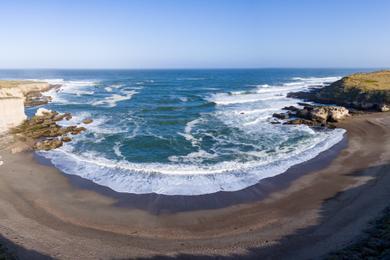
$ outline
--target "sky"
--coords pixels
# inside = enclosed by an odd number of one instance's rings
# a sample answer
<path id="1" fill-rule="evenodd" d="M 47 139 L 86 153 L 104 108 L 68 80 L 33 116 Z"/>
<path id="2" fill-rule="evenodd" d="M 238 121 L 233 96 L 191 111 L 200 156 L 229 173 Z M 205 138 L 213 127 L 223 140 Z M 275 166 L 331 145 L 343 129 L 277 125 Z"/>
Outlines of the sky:
<path id="1" fill-rule="evenodd" d="M 0 0 L 0 68 L 126 68 L 131 69 L 154 68 L 234 68 L 319 67 L 390 68 L 390 0 L 268 0 L 123 0 L 25 0 Z"/>

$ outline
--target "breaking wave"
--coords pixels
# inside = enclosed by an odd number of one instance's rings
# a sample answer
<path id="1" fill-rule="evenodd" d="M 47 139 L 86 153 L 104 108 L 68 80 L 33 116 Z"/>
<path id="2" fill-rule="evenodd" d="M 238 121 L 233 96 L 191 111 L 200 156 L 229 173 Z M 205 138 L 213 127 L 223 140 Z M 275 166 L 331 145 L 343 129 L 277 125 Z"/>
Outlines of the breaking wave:
<path id="1" fill-rule="evenodd" d="M 313 158 L 342 140 L 344 133 L 343 129 L 325 130 L 314 130 L 306 126 L 277 125 L 271 124 L 273 113 L 280 111 L 285 106 L 296 105 L 299 100 L 287 98 L 287 92 L 299 91 L 322 86 L 339 79 L 339 77 L 306 78 L 296 77 L 287 82 L 279 84 L 268 84 L 250 85 L 244 88 L 227 91 L 210 83 L 208 79 L 200 77 L 175 77 L 172 83 L 192 81 L 200 85 L 190 91 L 179 86 L 170 90 L 165 83 L 160 84 L 158 80 L 134 79 L 117 83 L 98 81 L 73 81 L 51 80 L 51 84 L 62 84 L 60 91 L 56 92 L 53 104 L 73 108 L 75 104 L 83 104 L 83 110 L 74 112 L 74 116 L 68 124 L 81 123 L 83 118 L 90 117 L 94 118 L 94 122 L 87 126 L 88 130 L 83 134 L 74 138 L 74 142 L 65 144 L 62 148 L 52 151 L 39 153 L 51 160 L 53 164 L 65 173 L 77 175 L 120 192 L 139 193 L 156 193 L 170 195 L 197 195 L 225 191 L 236 191 L 255 184 L 262 179 L 283 173 L 290 167 Z M 137 94 L 137 100 L 131 99 Z M 120 101 L 123 106 L 117 107 Z"/>

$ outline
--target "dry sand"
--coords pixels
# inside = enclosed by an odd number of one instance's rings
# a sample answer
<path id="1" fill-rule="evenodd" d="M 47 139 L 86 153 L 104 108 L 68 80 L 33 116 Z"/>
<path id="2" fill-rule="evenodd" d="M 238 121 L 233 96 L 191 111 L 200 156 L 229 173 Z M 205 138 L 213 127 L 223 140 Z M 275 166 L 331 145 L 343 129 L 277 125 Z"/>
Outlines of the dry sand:
<path id="1" fill-rule="evenodd" d="M 376 113 L 355 116 L 338 125 L 347 129 L 348 144 L 331 163 L 321 169 L 301 176 L 291 181 L 288 186 L 273 192 L 260 200 L 237 203 L 225 207 L 177 212 L 152 212 L 144 209 L 121 206 L 115 198 L 93 190 L 81 188 L 72 184 L 68 178 L 52 167 L 37 163 L 32 153 L 11 154 L 3 149 L 0 153 L 5 164 L 0 167 L 0 241 L 7 244 L 20 258 L 28 259 L 50 257 L 65 259 L 97 259 L 152 257 L 168 256 L 174 258 L 204 258 L 221 256 L 246 258 L 295 259 L 317 258 L 331 251 L 344 246 L 357 237 L 371 219 L 375 218 L 390 201 L 390 113 Z"/>

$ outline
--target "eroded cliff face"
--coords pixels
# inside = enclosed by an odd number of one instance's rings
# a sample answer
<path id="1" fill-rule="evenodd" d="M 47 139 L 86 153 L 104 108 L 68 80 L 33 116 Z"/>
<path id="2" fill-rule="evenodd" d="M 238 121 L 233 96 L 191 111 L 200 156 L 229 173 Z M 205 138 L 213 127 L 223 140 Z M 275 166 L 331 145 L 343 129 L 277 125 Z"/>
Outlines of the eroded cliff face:
<path id="1" fill-rule="evenodd" d="M 16 97 L 9 97 L 5 98 L 1 97 L 0 100 L 0 133 L 5 131 L 10 128 L 18 125 L 24 121 L 27 118 L 24 111 L 24 102 L 22 98 Z"/>
<path id="2" fill-rule="evenodd" d="M 48 83 L 20 81 L 0 81 L 0 133 L 4 132 L 10 128 L 16 126 L 20 124 L 27 118 L 24 111 L 25 103 L 31 93 L 40 93 L 46 91 L 50 89 L 50 85 Z"/>

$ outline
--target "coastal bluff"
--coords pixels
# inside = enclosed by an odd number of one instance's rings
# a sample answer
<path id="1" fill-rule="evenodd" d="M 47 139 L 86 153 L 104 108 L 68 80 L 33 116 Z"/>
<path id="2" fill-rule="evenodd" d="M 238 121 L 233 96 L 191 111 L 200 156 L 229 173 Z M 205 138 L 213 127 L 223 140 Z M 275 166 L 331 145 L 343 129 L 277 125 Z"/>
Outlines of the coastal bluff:
<path id="1" fill-rule="evenodd" d="M 330 104 L 334 104 L 360 110 L 367 110 L 385 112 L 390 110 L 390 70 L 383 70 L 369 73 L 358 73 L 347 76 L 329 85 L 322 88 L 314 88 L 310 91 L 295 92 L 288 95 L 290 97 L 303 99 L 307 101 L 313 101 L 317 103 Z"/>
<path id="2" fill-rule="evenodd" d="M 33 104 L 47 103 L 47 99 L 43 98 L 41 93 L 50 90 L 53 86 L 46 82 L 26 81 L 4 80 L 0 80 L 0 133 L 5 131 L 20 124 L 27 118 L 24 111 L 24 106 L 29 106 Z"/>

